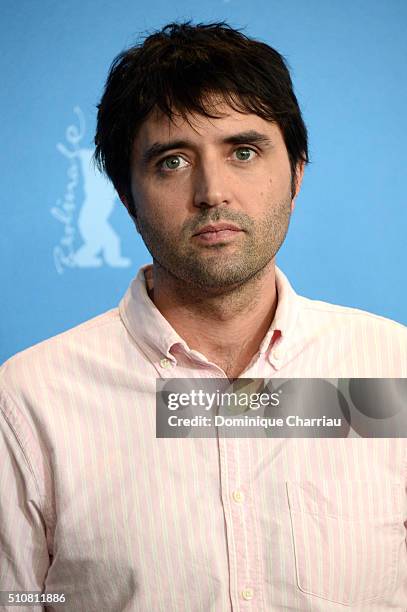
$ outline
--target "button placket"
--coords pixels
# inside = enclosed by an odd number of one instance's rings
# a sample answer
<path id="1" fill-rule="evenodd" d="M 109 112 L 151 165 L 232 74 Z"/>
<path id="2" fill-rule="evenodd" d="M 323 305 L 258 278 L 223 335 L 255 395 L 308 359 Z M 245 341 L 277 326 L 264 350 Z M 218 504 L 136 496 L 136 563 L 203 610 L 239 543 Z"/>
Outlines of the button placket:
<path id="1" fill-rule="evenodd" d="M 254 524 L 255 518 L 253 503 L 249 493 L 250 489 L 247 485 L 250 481 L 252 470 L 250 459 L 251 453 L 248 453 L 247 440 L 239 439 L 230 439 L 219 437 L 219 445 L 221 468 L 222 496 L 224 501 L 229 557 L 229 566 L 233 579 L 231 583 L 231 595 L 233 609 L 249 610 L 256 609 L 256 612 L 264 612 L 264 603 L 262 589 L 263 580 L 261 563 L 259 557 L 257 534 Z"/>

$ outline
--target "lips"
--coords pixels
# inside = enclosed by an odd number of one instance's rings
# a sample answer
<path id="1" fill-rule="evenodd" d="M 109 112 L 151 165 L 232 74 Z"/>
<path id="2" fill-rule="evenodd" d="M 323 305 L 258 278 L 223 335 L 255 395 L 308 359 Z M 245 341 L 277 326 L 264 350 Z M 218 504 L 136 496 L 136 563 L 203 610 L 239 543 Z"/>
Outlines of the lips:
<path id="1" fill-rule="evenodd" d="M 232 223 L 226 222 L 219 222 L 206 225 L 200 228 L 193 236 L 194 241 L 198 244 L 206 248 L 209 247 L 219 246 L 226 247 L 226 246 L 234 243 L 243 232 L 243 230 Z"/>
<path id="2" fill-rule="evenodd" d="M 198 230 L 194 235 L 198 235 L 210 233 L 216 233 L 221 232 L 226 230 L 238 232 L 243 230 L 238 227 L 230 223 L 220 223 L 216 224 L 210 224 L 203 227 Z"/>

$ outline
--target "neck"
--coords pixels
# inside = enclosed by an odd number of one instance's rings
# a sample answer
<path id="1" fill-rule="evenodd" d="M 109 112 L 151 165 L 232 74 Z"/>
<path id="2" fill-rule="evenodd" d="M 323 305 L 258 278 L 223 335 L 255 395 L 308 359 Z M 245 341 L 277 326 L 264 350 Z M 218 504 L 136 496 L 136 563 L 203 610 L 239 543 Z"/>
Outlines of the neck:
<path id="1" fill-rule="evenodd" d="M 261 342 L 270 326 L 275 314 L 277 299 L 275 280 L 275 260 L 244 284 L 210 294 L 207 290 L 192 287 L 173 277 L 155 263 L 153 267 L 153 291 L 149 294 L 159 311 L 186 342 L 191 349 L 201 352 L 212 362 L 222 368 L 229 378 L 237 377 L 243 372 L 258 351 Z"/>

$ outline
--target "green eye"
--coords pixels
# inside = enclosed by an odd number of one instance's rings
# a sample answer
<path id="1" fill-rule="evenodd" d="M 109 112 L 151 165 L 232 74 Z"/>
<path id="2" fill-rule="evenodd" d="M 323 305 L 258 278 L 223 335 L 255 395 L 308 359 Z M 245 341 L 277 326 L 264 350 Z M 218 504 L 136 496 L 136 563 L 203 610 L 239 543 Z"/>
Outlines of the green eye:
<path id="1" fill-rule="evenodd" d="M 177 154 L 178 155 L 172 155 L 168 156 L 162 160 L 157 164 L 159 172 L 169 173 L 169 171 L 173 171 L 187 167 L 188 163 L 182 156 Z"/>
<path id="2" fill-rule="evenodd" d="M 248 148 L 240 148 L 236 150 L 236 156 L 237 154 L 239 160 L 242 161 L 247 161 L 251 159 L 250 156 L 251 153 L 255 153 L 254 152 L 252 149 Z"/>
<path id="3" fill-rule="evenodd" d="M 167 158 L 166 158 L 163 163 L 169 170 L 176 169 L 179 167 L 180 159 L 179 161 L 179 156 L 172 156 Z"/>

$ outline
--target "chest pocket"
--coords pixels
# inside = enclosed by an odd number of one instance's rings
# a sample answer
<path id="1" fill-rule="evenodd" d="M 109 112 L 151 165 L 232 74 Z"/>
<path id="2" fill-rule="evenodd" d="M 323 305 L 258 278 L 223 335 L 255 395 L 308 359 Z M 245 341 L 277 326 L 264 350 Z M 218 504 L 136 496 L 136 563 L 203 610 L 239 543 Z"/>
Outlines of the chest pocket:
<path id="1" fill-rule="evenodd" d="M 405 549 L 405 530 L 403 522 L 403 485 L 387 482 L 356 482 L 334 481 L 312 482 L 286 482 L 291 523 L 297 584 L 299 589 L 305 593 L 348 606 L 381 598 L 395 589 L 400 551 Z"/>

